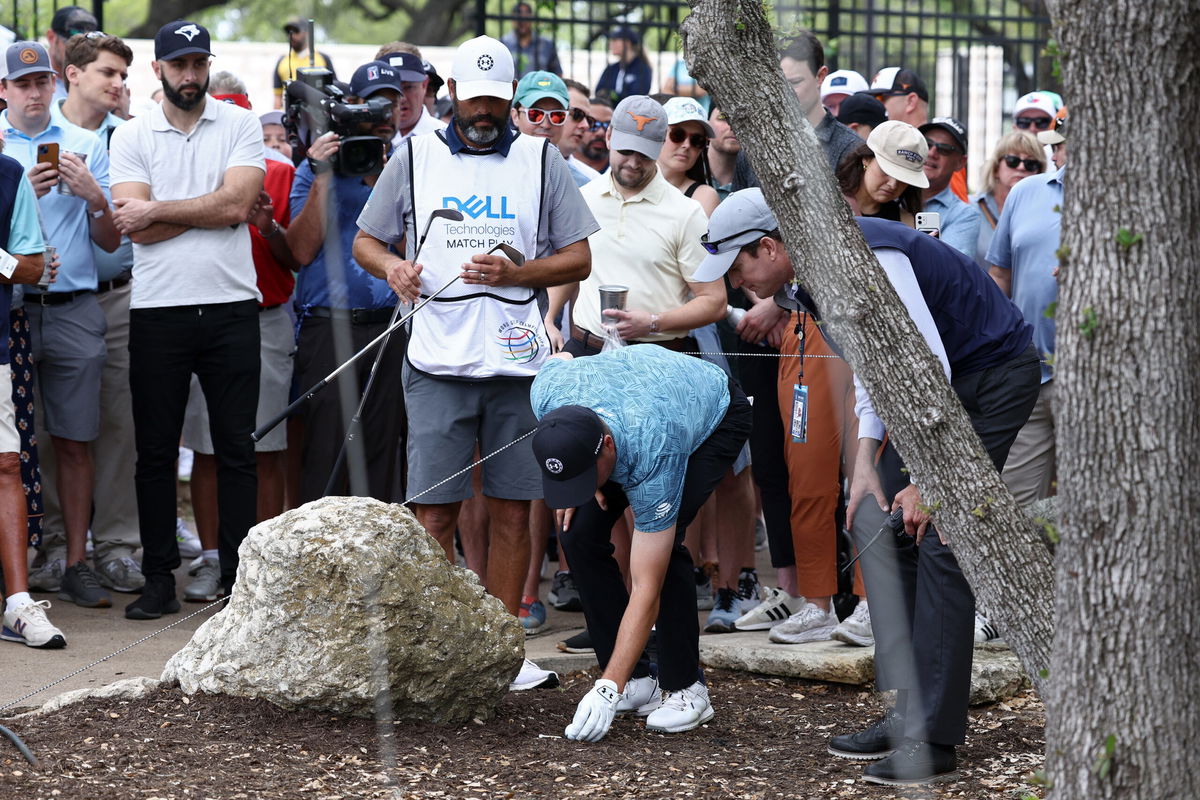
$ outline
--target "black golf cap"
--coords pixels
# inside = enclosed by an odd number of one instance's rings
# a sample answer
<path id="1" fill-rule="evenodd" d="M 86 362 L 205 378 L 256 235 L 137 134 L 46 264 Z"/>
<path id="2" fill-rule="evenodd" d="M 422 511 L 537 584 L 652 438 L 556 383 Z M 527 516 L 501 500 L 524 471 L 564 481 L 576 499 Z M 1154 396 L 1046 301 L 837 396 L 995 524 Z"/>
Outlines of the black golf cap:
<path id="1" fill-rule="evenodd" d="M 51 29 L 59 36 L 68 38 L 72 35 L 86 33 L 98 30 L 97 20 L 92 13 L 79 6 L 70 5 L 58 8 L 52 18 Z"/>
<path id="2" fill-rule="evenodd" d="M 204 27 L 192 22 L 180 20 L 164 25 L 155 36 L 155 60 L 166 61 L 192 54 L 202 54 L 212 56 L 209 32 Z"/>
<path id="3" fill-rule="evenodd" d="M 599 416 L 591 409 L 576 405 L 558 407 L 541 418 L 533 438 L 532 449 L 541 469 L 545 504 L 554 509 L 576 508 L 585 504 L 594 496 L 597 488 L 597 462 L 606 429 Z"/>

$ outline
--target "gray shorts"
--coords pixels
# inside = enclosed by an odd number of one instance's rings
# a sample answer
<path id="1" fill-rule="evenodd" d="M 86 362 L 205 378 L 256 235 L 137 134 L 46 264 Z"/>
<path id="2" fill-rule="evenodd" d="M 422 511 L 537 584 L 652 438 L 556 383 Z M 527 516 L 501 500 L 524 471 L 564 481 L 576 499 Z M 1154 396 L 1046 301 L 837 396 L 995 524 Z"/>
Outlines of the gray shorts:
<path id="1" fill-rule="evenodd" d="M 89 442 L 98 438 L 100 423 L 100 385 L 107 352 L 105 338 L 108 323 L 94 293 L 87 293 L 63 304 L 42 306 L 34 296 L 26 296 L 24 307 L 30 321 L 32 354 L 37 382 L 36 387 L 44 410 L 45 428 L 51 435 L 72 441 Z"/>
<path id="2" fill-rule="evenodd" d="M 463 500 L 473 496 L 470 470 L 430 491 L 426 490 L 473 463 L 476 442 L 482 458 L 537 427 L 529 399 L 531 379 L 499 379 L 474 382 L 433 378 L 412 369 L 406 361 L 403 372 L 405 403 L 408 413 L 407 455 L 408 459 L 407 499 L 420 504 L 445 504 Z M 542 497 L 540 472 L 533 454 L 529 437 L 487 460 L 482 464 L 483 495 L 499 499 L 530 500 Z"/>
<path id="3" fill-rule="evenodd" d="M 287 405 L 292 376 L 295 345 L 292 323 L 285 305 L 259 312 L 261 347 L 261 370 L 256 425 L 261 425 L 278 415 Z M 206 403 L 197 377 L 193 374 L 182 436 L 183 445 L 199 453 L 209 455 L 214 454 Z M 276 452 L 287 448 L 286 421 L 279 424 L 261 440 L 255 443 L 255 452 Z"/>

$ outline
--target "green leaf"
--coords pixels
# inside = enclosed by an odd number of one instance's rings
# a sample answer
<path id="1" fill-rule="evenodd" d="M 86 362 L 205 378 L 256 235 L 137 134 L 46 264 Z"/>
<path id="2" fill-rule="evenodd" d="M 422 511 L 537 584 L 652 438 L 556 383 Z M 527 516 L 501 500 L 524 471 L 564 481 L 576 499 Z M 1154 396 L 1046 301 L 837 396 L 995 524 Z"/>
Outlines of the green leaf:
<path id="1" fill-rule="evenodd" d="M 1057 309 L 1058 301 L 1056 300 L 1049 303 L 1043 313 L 1044 318 L 1053 319 Z"/>
<path id="2" fill-rule="evenodd" d="M 1079 329 L 1083 336 L 1090 339 L 1095 332 L 1098 326 L 1098 318 L 1096 312 L 1093 307 L 1089 306 L 1083 309 L 1083 319 L 1079 325 Z"/>
<path id="3" fill-rule="evenodd" d="M 1126 251 L 1141 242 L 1144 238 L 1142 234 L 1135 234 L 1126 228 L 1119 228 L 1115 236 L 1115 239 L 1119 247 Z"/>
<path id="4" fill-rule="evenodd" d="M 1043 679 L 1047 679 L 1049 676 L 1049 670 L 1046 668 L 1042 668 L 1038 670 L 1038 676 Z"/>

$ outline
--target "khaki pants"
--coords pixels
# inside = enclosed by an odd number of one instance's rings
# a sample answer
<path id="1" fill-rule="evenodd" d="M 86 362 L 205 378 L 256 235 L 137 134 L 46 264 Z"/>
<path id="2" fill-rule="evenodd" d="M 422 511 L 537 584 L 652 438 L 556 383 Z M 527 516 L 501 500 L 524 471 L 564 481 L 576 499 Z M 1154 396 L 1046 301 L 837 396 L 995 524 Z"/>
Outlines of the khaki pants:
<path id="1" fill-rule="evenodd" d="M 1025 505 L 1055 493 L 1056 477 L 1055 425 L 1053 411 L 1054 384 L 1053 379 L 1041 385 L 1037 402 L 1028 420 L 1019 433 L 1011 448 L 1001 476 L 1019 504 Z"/>

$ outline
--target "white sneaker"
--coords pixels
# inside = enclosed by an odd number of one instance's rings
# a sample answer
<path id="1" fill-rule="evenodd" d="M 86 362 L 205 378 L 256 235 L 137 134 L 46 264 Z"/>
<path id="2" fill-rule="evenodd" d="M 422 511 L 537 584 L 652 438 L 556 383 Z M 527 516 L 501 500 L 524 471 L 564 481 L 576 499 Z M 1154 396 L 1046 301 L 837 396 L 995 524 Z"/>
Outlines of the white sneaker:
<path id="1" fill-rule="evenodd" d="M 177 517 L 177 522 L 176 537 L 179 549 L 180 557 L 184 559 L 194 559 L 202 554 L 203 548 L 200 540 L 197 534 L 188 527 L 185 521 L 181 518 Z"/>
<path id="2" fill-rule="evenodd" d="M 60 591 L 66 568 L 65 559 L 46 560 L 38 569 L 30 571 L 28 577 L 28 583 L 31 591 L 42 592 L 56 592 Z"/>
<path id="3" fill-rule="evenodd" d="M 647 730 L 665 733 L 676 733 L 691 730 L 711 720 L 715 716 L 709 700 L 708 688 L 702 683 L 698 681 L 684 689 L 676 691 L 663 691 L 662 706 L 648 715 L 646 723 Z"/>
<path id="4" fill-rule="evenodd" d="M 639 716 L 647 716 L 661 705 L 661 693 L 656 676 L 647 676 L 639 678 L 632 678 L 627 681 L 622 696 L 616 707 L 616 713 L 620 714 L 632 712 Z"/>
<path id="5" fill-rule="evenodd" d="M 855 646 L 869 647 L 874 645 L 874 639 L 868 607 L 866 599 L 861 599 L 850 616 L 840 623 L 831 634 L 831 638 Z"/>
<path id="6" fill-rule="evenodd" d="M 25 604 L 10 612 L 6 611 L 3 616 L 3 627 L 0 631 L 0 639 L 22 643 L 30 647 L 52 649 L 66 647 L 65 638 L 60 630 L 50 623 L 44 611 L 52 606 L 49 601 L 39 601 Z"/>
<path id="7" fill-rule="evenodd" d="M 194 460 L 194 455 L 193 450 L 180 446 L 178 450 L 177 473 L 177 479 L 182 482 L 186 482 L 190 481 Z"/>
<path id="8" fill-rule="evenodd" d="M 780 589 L 769 587 L 762 587 L 763 598 L 761 602 L 745 613 L 734 622 L 735 629 L 746 631 L 769 629 L 783 622 L 806 602 L 804 598 L 795 598 Z"/>
<path id="9" fill-rule="evenodd" d="M 1001 640 L 1001 635 L 997 628 L 985 617 L 980 614 L 975 613 L 974 642 L 981 643 Z"/>
<path id="10" fill-rule="evenodd" d="M 190 602 L 213 602 L 224 596 L 225 592 L 221 580 L 221 570 L 219 561 L 202 558 L 199 566 L 188 573 L 194 578 L 184 590 L 184 599 Z"/>
<path id="11" fill-rule="evenodd" d="M 509 691 L 520 691 L 541 688 L 554 688 L 560 683 L 557 673 L 547 670 L 542 670 L 533 662 L 528 659 L 524 659 L 521 669 L 517 676 L 510 684 Z"/>
<path id="12" fill-rule="evenodd" d="M 769 640 L 776 643 L 795 644 L 828 640 L 838 624 L 837 616 L 832 610 L 826 611 L 809 602 L 796 613 L 792 615 L 785 621 L 770 629 Z"/>

